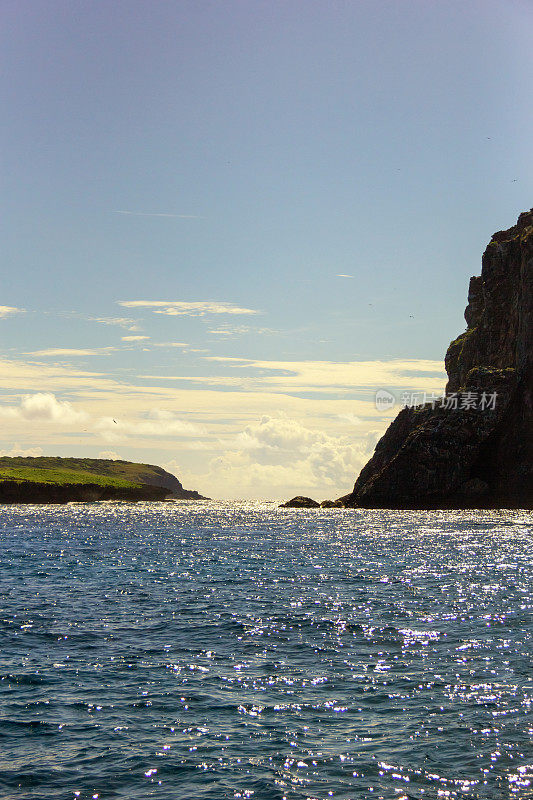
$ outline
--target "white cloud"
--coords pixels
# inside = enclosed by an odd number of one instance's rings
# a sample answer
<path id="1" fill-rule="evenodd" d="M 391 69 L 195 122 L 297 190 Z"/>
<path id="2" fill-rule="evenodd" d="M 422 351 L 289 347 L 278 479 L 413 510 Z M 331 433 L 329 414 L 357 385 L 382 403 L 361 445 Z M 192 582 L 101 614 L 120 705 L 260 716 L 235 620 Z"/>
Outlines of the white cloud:
<path id="1" fill-rule="evenodd" d="M 6 418 L 66 424 L 68 425 L 81 422 L 87 418 L 86 414 L 75 409 L 70 402 L 58 400 L 53 393 L 40 392 L 30 395 L 25 395 L 22 399 L 19 406 L 0 406 L 0 415 Z"/>
<path id="2" fill-rule="evenodd" d="M 339 414 L 339 419 L 344 420 L 355 426 L 361 424 L 362 420 L 354 414 L 350 413 Z"/>
<path id="3" fill-rule="evenodd" d="M 352 473 L 353 447 L 344 439 L 330 436 L 321 431 L 313 431 L 293 419 L 263 416 L 259 423 L 249 425 L 237 436 L 237 443 L 243 453 L 249 454 L 256 463 L 283 465 L 304 460 L 310 464 L 321 482 L 330 482 L 333 475 L 337 478 L 345 471 L 341 464 L 348 464 Z"/>
<path id="4" fill-rule="evenodd" d="M 202 486 L 203 491 L 214 496 L 245 498 L 268 496 L 272 499 L 288 498 L 294 494 L 308 494 L 320 500 L 335 497 L 347 492 L 352 486 L 356 475 L 368 458 L 366 443 L 358 444 L 346 438 L 329 435 L 320 430 L 312 430 L 297 420 L 284 417 L 273 418 L 265 415 L 258 422 L 250 423 L 236 436 L 232 444 L 225 452 L 211 460 L 208 472 L 204 474 L 184 474 L 189 484 Z"/>
<path id="5" fill-rule="evenodd" d="M 22 448 L 18 442 L 15 442 L 10 450 L 0 450 L 0 456 L 17 457 L 36 457 L 42 455 L 43 449 L 40 447 Z"/>
<path id="6" fill-rule="evenodd" d="M 182 465 L 174 458 L 173 458 L 161 465 L 164 469 L 177 477 L 181 482 Z"/>
<path id="7" fill-rule="evenodd" d="M 15 307 L 5 306 L 0 306 L 0 318 L 5 318 L 5 317 L 20 313 L 25 313 L 25 309 Z"/>
<path id="8" fill-rule="evenodd" d="M 206 361 L 223 362 L 229 362 L 227 363 L 235 362 L 240 365 L 244 365 L 246 366 L 251 363 L 254 363 L 249 359 L 240 357 L 218 356 L 210 356 L 205 358 Z"/>
<path id="9" fill-rule="evenodd" d="M 25 355 L 29 355 L 41 357 L 66 356 L 84 356 L 107 355 L 118 349 L 114 347 L 104 347 L 102 348 L 91 349 L 77 348 L 49 348 L 28 353 Z"/>
<path id="10" fill-rule="evenodd" d="M 263 391 L 316 391 L 333 394 L 356 390 L 363 390 L 368 394 L 380 388 L 397 389 L 408 388 L 415 385 L 419 391 L 433 391 L 443 387 L 446 380 L 443 361 L 412 359 L 395 359 L 388 361 L 361 361 L 345 362 L 323 361 L 267 361 L 234 357 L 205 356 L 204 360 L 225 363 L 232 369 L 251 370 L 251 375 L 236 379 L 242 381 L 243 388 L 257 388 L 260 384 Z M 199 377 L 189 376 L 187 380 L 219 384 L 223 383 L 224 377 Z M 232 386 L 235 379 L 232 376 L 226 379 Z"/>
<path id="11" fill-rule="evenodd" d="M 159 343 L 153 343 L 153 346 L 157 347 L 166 348 L 188 348 L 190 344 L 183 342 L 163 342 Z"/>
<path id="12" fill-rule="evenodd" d="M 124 419 L 119 417 L 104 417 L 95 422 L 94 429 L 109 441 L 117 441 L 126 437 L 169 437 L 199 435 L 204 431 L 198 426 L 182 420 L 169 410 L 155 408 L 148 412 L 144 417 Z"/>
<path id="13" fill-rule="evenodd" d="M 355 277 L 353 275 L 345 274 L 336 274 L 337 275 L 334 277 L 347 278 L 351 279 Z"/>
<path id="14" fill-rule="evenodd" d="M 194 302 L 178 301 L 157 301 L 139 300 L 137 301 L 117 301 L 120 306 L 131 308 L 145 308 L 157 313 L 172 316 L 184 316 L 201 317 L 207 315 L 218 315 L 222 314 L 239 315 L 251 315 L 261 313 L 256 310 L 240 307 L 230 303 L 214 301 L 198 301 Z"/>
<path id="15" fill-rule="evenodd" d="M 372 429 L 367 431 L 365 435 L 363 440 L 365 448 L 369 455 L 372 454 L 374 450 L 377 443 L 384 434 L 384 429 Z"/>
<path id="16" fill-rule="evenodd" d="M 219 337 L 230 337 L 247 336 L 251 334 L 256 335 L 275 334 L 280 332 L 269 328 L 259 328 L 243 325 L 233 325 L 226 323 L 217 328 L 208 330 L 209 334 Z"/>
<path id="17" fill-rule="evenodd" d="M 107 450 L 103 450 L 98 453 L 97 458 L 102 459 L 116 460 L 120 460 L 120 456 L 114 451 Z"/>
<path id="18" fill-rule="evenodd" d="M 329 395 L 332 400 L 336 397 L 359 397 L 374 405 L 374 393 L 382 387 L 394 393 L 399 401 L 402 391 L 435 392 L 442 391 L 446 381 L 443 362 L 438 361 L 418 360 L 364 361 L 351 362 L 311 361 L 302 362 L 290 361 L 266 361 L 233 357 L 205 356 L 203 360 L 225 364 L 228 368 L 240 372 L 228 375 L 144 375 L 140 377 L 161 381 L 180 381 L 220 390 L 232 388 L 251 393 L 295 395 Z"/>
<path id="19" fill-rule="evenodd" d="M 150 339 L 152 337 L 145 335 L 128 335 L 126 336 L 122 336 L 121 339 L 122 341 L 131 342 L 146 340 Z"/>
<path id="20" fill-rule="evenodd" d="M 116 326 L 121 327 L 131 332 L 133 332 L 141 330 L 136 320 L 125 317 L 88 317 L 87 320 L 110 326 Z"/>
<path id="21" fill-rule="evenodd" d="M 18 421 L 24 424 L 25 433 L 44 435 L 39 426 L 44 422 L 70 428 L 83 426 L 85 433 L 90 432 L 106 441 L 112 442 L 130 438 L 154 438 L 198 437 L 206 433 L 203 427 L 181 419 L 168 409 L 158 408 L 132 416 L 93 416 L 82 410 L 77 410 L 70 402 L 58 400 L 54 394 L 49 392 L 41 392 L 23 396 L 18 405 L 0 405 L 0 416 L 13 422 Z M 31 423 L 35 423 L 37 427 L 32 430 Z"/>

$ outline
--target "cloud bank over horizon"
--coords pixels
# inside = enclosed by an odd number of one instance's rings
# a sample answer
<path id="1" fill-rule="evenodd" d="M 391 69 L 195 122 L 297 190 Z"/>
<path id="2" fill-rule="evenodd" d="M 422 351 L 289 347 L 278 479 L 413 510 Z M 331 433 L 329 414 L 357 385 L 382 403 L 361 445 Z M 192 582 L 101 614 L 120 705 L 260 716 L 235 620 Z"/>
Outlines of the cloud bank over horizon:
<path id="1" fill-rule="evenodd" d="M 394 413 L 375 410 L 374 389 L 384 387 L 399 393 L 404 388 L 439 392 L 445 383 L 441 362 L 425 360 L 394 360 L 387 362 L 264 361 L 233 356 L 197 357 L 196 367 L 229 369 L 238 374 L 149 376 L 131 373 L 120 377 L 114 372 L 91 372 L 62 360 L 56 363 L 0 359 L 0 417 L 9 422 L 9 439 L 2 444 L 6 455 L 12 451 L 96 457 L 113 445 L 113 457 L 172 466 L 180 481 L 210 497 L 281 499 L 290 493 L 338 496 L 347 492 Z"/>

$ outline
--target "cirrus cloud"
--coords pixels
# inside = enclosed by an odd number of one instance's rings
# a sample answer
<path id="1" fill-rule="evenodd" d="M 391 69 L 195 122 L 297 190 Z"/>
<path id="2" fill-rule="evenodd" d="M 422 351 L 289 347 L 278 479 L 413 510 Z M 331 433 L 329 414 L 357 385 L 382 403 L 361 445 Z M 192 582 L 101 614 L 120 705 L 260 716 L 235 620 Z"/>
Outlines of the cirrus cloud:
<path id="1" fill-rule="evenodd" d="M 146 308 L 154 313 L 172 316 L 185 316 L 200 317 L 208 315 L 218 315 L 222 314 L 237 315 L 252 315 L 260 313 L 256 310 L 237 306 L 231 303 L 215 301 L 194 301 L 196 302 L 165 300 L 156 301 L 142 300 L 137 300 L 133 301 L 117 301 L 120 306 L 128 308 Z"/>
<path id="2" fill-rule="evenodd" d="M 141 330 L 136 320 L 125 317 L 87 317 L 87 321 L 95 322 L 109 326 L 116 326 L 121 327 L 131 332 L 137 331 Z"/>
<path id="3" fill-rule="evenodd" d="M 25 355 L 29 355 L 41 357 L 70 356 L 78 357 L 81 356 L 107 355 L 118 349 L 114 347 L 103 347 L 101 348 L 92 349 L 78 348 L 49 348 L 30 352 Z"/>
<path id="4" fill-rule="evenodd" d="M 171 437 L 197 435 L 203 432 L 199 426 L 182 420 L 172 412 L 164 409 L 152 409 L 141 418 L 127 419 L 104 417 L 95 422 L 94 428 L 96 432 L 101 434 L 107 441 L 114 442 L 126 437 Z"/>
<path id="5" fill-rule="evenodd" d="M 5 318 L 5 317 L 20 313 L 25 313 L 25 309 L 15 307 L 5 306 L 0 306 L 0 318 Z"/>

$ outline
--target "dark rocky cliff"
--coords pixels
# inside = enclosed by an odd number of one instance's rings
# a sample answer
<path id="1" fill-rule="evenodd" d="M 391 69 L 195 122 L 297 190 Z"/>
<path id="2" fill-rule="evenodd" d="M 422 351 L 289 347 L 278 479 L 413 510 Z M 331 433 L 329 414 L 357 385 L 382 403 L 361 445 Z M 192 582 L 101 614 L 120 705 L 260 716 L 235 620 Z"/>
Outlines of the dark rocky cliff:
<path id="1" fill-rule="evenodd" d="M 159 486 L 145 485 L 140 485 L 136 487 L 108 487 L 96 484 L 64 484 L 60 485 L 33 481 L 20 482 L 12 481 L 1 481 L 0 486 L 0 504 L 61 504 L 69 502 L 120 501 L 130 502 L 143 501 L 161 501 L 167 498 L 169 494 L 165 488 Z"/>
<path id="2" fill-rule="evenodd" d="M 351 494 L 341 499 L 350 506 L 396 508 L 448 508 L 533 507 L 533 210 L 520 215 L 517 224 L 508 230 L 494 234 L 483 256 L 481 276 L 471 278 L 465 315 L 467 330 L 449 345 L 445 360 L 448 379 L 445 403 L 401 410 L 377 445 L 373 457 L 360 473 Z M 475 397 L 475 407 L 465 408 L 464 397 Z"/>

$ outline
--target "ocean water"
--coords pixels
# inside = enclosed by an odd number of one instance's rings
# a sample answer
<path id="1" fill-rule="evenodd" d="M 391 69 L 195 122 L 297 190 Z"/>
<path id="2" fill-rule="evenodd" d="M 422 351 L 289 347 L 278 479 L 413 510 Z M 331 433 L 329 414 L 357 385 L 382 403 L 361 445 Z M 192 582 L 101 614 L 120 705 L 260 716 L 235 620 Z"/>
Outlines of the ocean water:
<path id="1" fill-rule="evenodd" d="M 5 507 L 0 512 L 0 795 L 3 800 L 206 799 L 278 800 L 372 798 L 533 798 L 532 518 L 524 512 L 413 512 L 277 509 L 274 504 L 168 503 Z"/>

